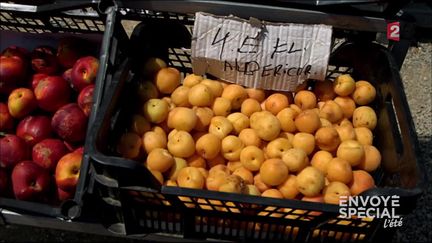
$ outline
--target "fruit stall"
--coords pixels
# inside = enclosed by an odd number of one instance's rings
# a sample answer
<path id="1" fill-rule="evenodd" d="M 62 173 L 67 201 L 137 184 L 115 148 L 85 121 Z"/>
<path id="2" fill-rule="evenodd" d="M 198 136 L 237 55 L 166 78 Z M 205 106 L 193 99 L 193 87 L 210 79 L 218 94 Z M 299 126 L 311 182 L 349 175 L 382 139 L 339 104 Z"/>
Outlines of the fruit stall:
<path id="1" fill-rule="evenodd" d="M 0 224 L 14 224 L 155 241 L 239 241 L 252 242 L 275 241 L 369 241 L 383 239 L 393 234 L 397 224 L 414 210 L 426 182 L 426 173 L 419 157 L 419 143 L 399 72 L 414 36 L 415 24 L 398 11 L 410 1 L 400 1 L 396 4 L 385 1 L 221 1 L 186 0 L 182 1 L 0 1 L 0 45 L 2 53 L 0 69 Z"/>

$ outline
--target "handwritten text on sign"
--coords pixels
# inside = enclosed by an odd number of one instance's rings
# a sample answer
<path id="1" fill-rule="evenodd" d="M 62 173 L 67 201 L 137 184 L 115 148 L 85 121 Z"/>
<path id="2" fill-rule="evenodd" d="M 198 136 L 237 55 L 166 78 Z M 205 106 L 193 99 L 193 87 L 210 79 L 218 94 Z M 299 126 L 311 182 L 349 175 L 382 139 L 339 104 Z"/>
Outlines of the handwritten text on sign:
<path id="1" fill-rule="evenodd" d="M 319 25 L 285 24 L 279 24 L 263 22 L 254 23 L 234 17 L 219 17 L 202 13 L 197 13 L 193 32 L 192 49 L 192 62 L 194 73 L 201 75 L 207 73 L 227 81 L 251 87 L 279 90 L 294 90 L 296 86 L 308 78 L 321 80 L 325 78 L 330 50 L 332 31 L 331 26 Z"/>

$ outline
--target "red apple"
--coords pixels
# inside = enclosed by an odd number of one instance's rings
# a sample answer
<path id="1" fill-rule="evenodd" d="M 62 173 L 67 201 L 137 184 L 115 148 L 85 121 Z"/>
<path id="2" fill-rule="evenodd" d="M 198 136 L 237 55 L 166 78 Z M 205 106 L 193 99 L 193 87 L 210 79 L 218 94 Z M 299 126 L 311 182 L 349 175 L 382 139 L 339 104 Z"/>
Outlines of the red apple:
<path id="1" fill-rule="evenodd" d="M 26 142 L 22 139 L 15 135 L 8 134 L 1 138 L 0 139 L 0 167 L 12 168 L 19 162 L 30 158 L 30 149 Z"/>
<path id="2" fill-rule="evenodd" d="M 13 118 L 10 114 L 8 108 L 8 106 L 4 103 L 0 103 L 0 131 L 7 131 L 12 129 L 13 127 Z"/>
<path id="3" fill-rule="evenodd" d="M 23 84 L 27 76 L 27 68 L 28 64 L 27 60 L 22 52 L 16 47 L 10 47 L 4 51 L 0 57 L 0 94 L 7 94 L 11 92 L 15 88 L 19 85 Z"/>
<path id="4" fill-rule="evenodd" d="M 67 82 L 62 77 L 58 76 L 49 76 L 40 80 L 34 90 L 38 105 L 42 109 L 48 111 L 53 112 L 57 110 L 64 105 L 68 103 L 70 98 L 71 90 Z"/>
<path id="5" fill-rule="evenodd" d="M 65 80 L 72 86 L 72 68 L 67 69 L 62 75 L 62 78 Z"/>
<path id="6" fill-rule="evenodd" d="M 34 90 L 39 82 L 40 82 L 41 79 L 48 77 L 48 75 L 46 74 L 40 73 L 36 73 L 38 74 L 34 74 L 32 77 L 32 89 Z"/>
<path id="7" fill-rule="evenodd" d="M 91 85 L 90 85 L 81 90 L 80 95 L 79 93 L 78 99 L 77 101 L 80 108 L 82 109 L 86 116 L 89 116 L 90 114 L 93 103 L 93 95 L 95 87 L 95 85 L 93 84 Z"/>
<path id="8" fill-rule="evenodd" d="M 63 139 L 69 142 L 79 142 L 85 139 L 87 125 L 87 121 L 88 121 L 87 117 L 84 113 L 79 107 L 76 103 L 71 103 L 62 107 L 56 112 L 52 118 L 51 124 L 53 129 L 57 134 L 59 136 Z"/>
<path id="9" fill-rule="evenodd" d="M 51 137 L 52 133 L 51 123 L 51 119 L 46 116 L 28 116 L 21 121 L 18 125 L 16 131 L 16 135 L 21 138 L 25 140 L 31 147 L 44 139 Z"/>
<path id="10" fill-rule="evenodd" d="M 81 146 L 79 147 L 72 152 L 74 152 L 83 154 L 84 152 L 84 148 L 85 147 Z"/>
<path id="11" fill-rule="evenodd" d="M 96 58 L 92 56 L 87 56 L 77 60 L 72 69 L 72 84 L 74 88 L 78 91 L 80 91 L 87 86 L 94 83 L 95 81 L 99 66 L 99 60 Z"/>
<path id="12" fill-rule="evenodd" d="M 41 46 L 36 48 L 35 48 L 32 53 L 32 61 L 31 59 L 32 69 L 37 73 L 41 73 L 49 75 L 52 75 L 56 73 L 59 68 L 59 64 L 55 54 L 55 50 L 50 47 L 46 46 Z"/>
<path id="13" fill-rule="evenodd" d="M 73 199 L 74 197 L 75 191 L 70 191 L 72 192 L 61 190 L 63 189 L 57 188 L 57 196 L 60 202 L 67 201 L 65 200 Z"/>
<path id="14" fill-rule="evenodd" d="M 65 155 L 58 161 L 55 173 L 55 177 L 57 186 L 62 190 L 70 192 L 75 190 L 78 181 L 83 154 L 73 152 Z"/>
<path id="15" fill-rule="evenodd" d="M 2 55 L 10 57 L 13 56 L 17 56 L 19 57 L 25 61 L 29 61 L 30 57 L 30 52 L 26 49 L 22 47 L 12 45 L 7 48 L 3 50 Z"/>
<path id="16" fill-rule="evenodd" d="M 11 92 L 8 98 L 8 110 L 12 117 L 17 118 L 22 118 L 26 116 L 32 112 L 37 106 L 37 103 L 36 98 L 32 90 L 31 90 L 27 88 L 17 88 Z"/>
<path id="17" fill-rule="evenodd" d="M 54 171 L 58 162 L 60 158 L 64 156 L 68 151 L 66 147 L 61 140 L 57 139 L 45 139 L 33 146 L 32 153 L 32 158 L 35 163 L 42 167 L 51 171 Z"/>
<path id="18" fill-rule="evenodd" d="M 46 195 L 49 190 L 50 186 L 50 176 L 49 172 L 31 161 L 24 161 L 17 164 L 14 168 L 11 175 L 13 189 L 16 199 L 21 200 L 29 200 L 40 201 Z"/>
<path id="19" fill-rule="evenodd" d="M 5 169 L 1 168 L 0 169 L 0 196 L 6 195 L 7 191 L 8 191 L 9 181 L 8 175 Z"/>
<path id="20" fill-rule="evenodd" d="M 72 68 L 74 64 L 80 57 L 84 56 L 89 48 L 87 41 L 80 39 L 72 37 L 67 37 L 60 40 L 57 50 L 57 57 L 59 62 L 64 68 L 69 69 L 67 68 Z"/>

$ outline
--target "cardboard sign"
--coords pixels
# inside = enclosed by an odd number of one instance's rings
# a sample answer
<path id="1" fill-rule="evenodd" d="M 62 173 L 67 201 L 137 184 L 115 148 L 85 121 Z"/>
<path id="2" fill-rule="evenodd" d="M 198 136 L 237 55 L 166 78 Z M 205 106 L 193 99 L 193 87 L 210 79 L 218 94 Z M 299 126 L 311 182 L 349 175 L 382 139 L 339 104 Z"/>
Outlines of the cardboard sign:
<path id="1" fill-rule="evenodd" d="M 226 81 L 250 87 L 277 90 L 286 90 L 293 91 L 297 86 L 307 79 L 324 80 L 326 73 L 331 46 L 332 26 L 319 25 L 285 24 L 262 22 L 256 19 L 252 19 L 248 21 L 233 17 L 220 17 L 202 13 L 196 13 L 192 44 L 192 64 L 194 73 L 201 75 L 207 73 Z"/>

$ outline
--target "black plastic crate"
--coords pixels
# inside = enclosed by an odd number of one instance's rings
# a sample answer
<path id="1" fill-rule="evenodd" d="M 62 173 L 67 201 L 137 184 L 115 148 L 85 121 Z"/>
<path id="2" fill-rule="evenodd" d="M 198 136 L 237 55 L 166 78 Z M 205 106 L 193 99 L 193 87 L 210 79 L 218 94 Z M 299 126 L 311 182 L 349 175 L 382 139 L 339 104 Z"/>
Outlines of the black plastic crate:
<path id="1" fill-rule="evenodd" d="M 32 5 L 37 6 L 45 4 L 50 4 L 55 1 L 53 0 L 9 0 L 2 0 L 0 2 L 5 3 L 15 4 L 20 5 Z"/>
<path id="2" fill-rule="evenodd" d="M 26 11 L 22 6 L 18 6 L 15 8 L 10 8 L 7 6 L 2 6 L 0 13 L 0 30 L 8 30 L 32 33 L 54 33 L 59 32 L 63 33 L 67 32 L 72 33 L 103 33 L 105 29 L 105 20 L 98 11 L 95 5 L 89 2 L 83 6 L 79 5 L 78 7 L 73 5 L 64 10 L 60 7 L 51 9 L 50 11 L 40 11 L 36 8 L 31 11 Z"/>
<path id="3" fill-rule="evenodd" d="M 178 235 L 182 235 L 184 231 L 184 215 L 181 207 L 176 207 L 157 190 L 148 188 L 139 188 L 138 191 L 133 189 L 126 190 L 108 187 L 96 181 L 94 183 L 95 196 L 92 202 L 98 208 L 98 212 L 94 214 L 111 233 L 122 235 L 133 235 L 137 236 L 145 234 L 158 233 L 166 233 Z"/>
<path id="4" fill-rule="evenodd" d="M 112 21 L 116 13 L 112 7 L 99 12 L 96 11 L 97 5 L 87 1 L 87 5 L 92 7 L 84 9 L 74 9 L 75 13 L 67 12 L 55 12 L 55 14 L 46 12 L 37 12 L 33 13 L 0 9 L 0 34 L 5 37 L 5 33 L 19 32 L 24 33 L 27 38 L 39 38 L 39 35 L 43 35 L 45 39 L 50 40 L 50 35 L 56 35 L 56 39 L 65 36 L 73 36 L 85 38 L 83 34 L 90 34 L 100 40 L 98 47 L 95 52 L 100 61 L 100 65 L 95 83 L 94 98 L 92 110 L 88 123 L 87 138 L 91 132 L 91 127 L 96 117 L 104 91 L 104 82 L 111 79 L 112 75 L 112 70 L 116 69 L 115 55 L 121 55 L 121 49 L 117 47 L 117 41 L 120 35 L 127 39 L 126 35 L 116 34 L 117 38 L 111 38 L 114 31 L 114 22 Z M 83 159 L 80 172 L 80 176 L 74 198 L 71 200 L 64 201 L 61 205 L 55 204 L 45 204 L 37 202 L 21 201 L 10 198 L 6 198 L 0 197 L 0 208 L 9 209 L 21 213 L 27 213 L 36 214 L 59 218 L 73 218 L 79 216 L 83 205 L 83 200 L 86 193 L 88 184 L 89 156 L 87 152 L 89 139 L 86 138 Z M 84 14 L 91 11 L 91 15 Z M 13 35 L 20 37 L 20 33 Z M 106 55 L 110 52 L 113 56 Z"/>
<path id="5" fill-rule="evenodd" d="M 383 220 L 375 219 L 344 219 L 338 217 L 339 206 L 293 200 L 284 200 L 173 187 L 161 186 L 142 163 L 121 158 L 116 151 L 116 144 L 129 121 L 127 116 L 132 109 L 134 84 L 137 79 L 137 65 L 147 57 L 157 56 L 183 72 L 191 72 L 190 57 L 190 22 L 185 23 L 172 18 L 155 18 L 154 16 L 171 16 L 167 14 L 142 10 L 141 15 L 142 23 L 136 27 L 129 44 L 130 54 L 108 88 L 93 128 L 94 132 L 90 151 L 94 182 L 93 193 L 104 198 L 105 204 L 114 207 L 118 217 L 111 217 L 107 227 L 118 233 L 130 235 L 156 231 L 171 233 L 179 233 L 185 237 L 223 239 L 249 242 L 276 241 L 369 241 L 380 235 Z M 339 45 L 332 53 L 328 70 L 328 78 L 332 79 L 338 74 L 349 73 L 357 80 L 363 79 L 371 82 L 377 88 L 377 96 L 374 106 L 378 116 L 378 124 L 375 130 L 374 145 L 382 152 L 382 167 L 373 174 L 379 188 L 369 190 L 363 195 L 400 195 L 401 201 L 400 214 L 410 213 L 415 207 L 417 198 L 421 193 L 425 177 L 421 161 L 417 161 L 418 145 L 417 138 L 404 92 L 398 69 L 387 49 L 380 45 L 368 42 L 352 41 Z M 155 227 L 167 219 L 161 216 L 165 213 L 177 215 L 177 211 L 180 215 L 180 231 L 164 227 Z M 144 224 L 145 214 L 142 209 L 151 209 L 156 216 L 154 224 Z"/>

